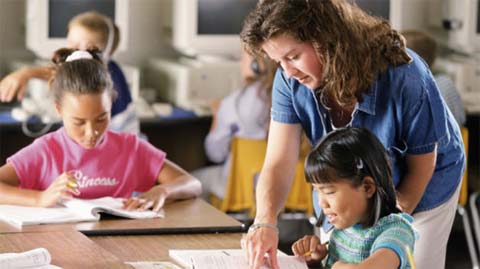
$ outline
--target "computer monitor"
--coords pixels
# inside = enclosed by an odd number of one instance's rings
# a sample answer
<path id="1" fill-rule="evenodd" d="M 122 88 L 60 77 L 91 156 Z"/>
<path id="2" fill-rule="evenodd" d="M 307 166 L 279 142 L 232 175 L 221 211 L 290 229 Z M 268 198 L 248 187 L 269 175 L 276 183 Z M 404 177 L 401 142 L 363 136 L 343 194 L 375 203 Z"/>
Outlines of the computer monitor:
<path id="1" fill-rule="evenodd" d="M 94 10 L 102 14 L 111 18 L 119 28 L 121 33 L 120 42 L 118 48 L 119 51 L 127 49 L 129 16 L 128 15 L 128 7 L 130 0 L 55 0 L 27 0 L 26 25 L 26 38 L 27 48 L 33 51 L 39 58 L 48 59 L 56 49 L 67 46 L 66 38 L 68 22 L 73 17 L 80 13 Z"/>
<path id="2" fill-rule="evenodd" d="M 390 16 L 390 0 L 356 0 L 352 2 L 354 2 L 361 8 L 369 14 L 389 20 Z"/>
<path id="3" fill-rule="evenodd" d="M 465 0 L 461 1 L 455 0 L 436 0 L 439 1 L 438 5 L 441 9 L 441 13 L 436 16 L 441 18 L 437 22 L 437 27 L 439 22 L 446 33 L 447 38 L 446 45 L 455 50 L 467 53 L 476 53 L 480 52 L 480 0 Z"/>
<path id="4" fill-rule="evenodd" d="M 254 9 L 259 0 L 174 0 L 173 11 L 173 45 L 179 52 L 188 56 L 199 56 L 203 55 L 239 58 L 241 50 L 239 35 L 242 28 L 244 19 L 249 12 Z"/>

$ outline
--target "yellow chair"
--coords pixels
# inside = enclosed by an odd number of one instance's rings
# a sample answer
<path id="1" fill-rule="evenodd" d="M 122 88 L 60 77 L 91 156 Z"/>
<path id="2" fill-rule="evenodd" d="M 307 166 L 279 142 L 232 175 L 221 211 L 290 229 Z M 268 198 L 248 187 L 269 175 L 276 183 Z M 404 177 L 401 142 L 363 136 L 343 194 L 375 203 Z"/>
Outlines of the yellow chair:
<path id="1" fill-rule="evenodd" d="M 231 145 L 230 168 L 226 189 L 225 197 L 222 199 L 213 195 L 211 197 L 211 202 L 215 207 L 224 212 L 231 211 L 239 211 L 248 210 L 250 217 L 254 215 L 255 209 L 254 178 L 260 173 L 263 164 L 267 146 L 266 140 L 257 140 L 240 138 L 236 137 L 232 141 Z M 303 170 L 303 158 L 296 165 L 295 177 L 290 191 L 288 195 L 285 208 L 295 210 L 301 210 L 306 211 L 309 215 L 313 214 L 313 209 L 310 184 L 305 181 Z"/>

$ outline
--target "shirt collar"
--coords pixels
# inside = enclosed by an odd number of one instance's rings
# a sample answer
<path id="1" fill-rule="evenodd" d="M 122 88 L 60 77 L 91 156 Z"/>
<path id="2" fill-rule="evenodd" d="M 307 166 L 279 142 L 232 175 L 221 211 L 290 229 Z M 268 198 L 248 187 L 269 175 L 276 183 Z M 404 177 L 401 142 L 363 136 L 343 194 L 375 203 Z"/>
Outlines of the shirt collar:
<path id="1" fill-rule="evenodd" d="M 367 92 L 362 94 L 363 100 L 363 102 L 359 103 L 358 106 L 358 110 L 375 116 L 376 98 L 378 87 L 378 80 L 376 80 L 368 90 Z"/>

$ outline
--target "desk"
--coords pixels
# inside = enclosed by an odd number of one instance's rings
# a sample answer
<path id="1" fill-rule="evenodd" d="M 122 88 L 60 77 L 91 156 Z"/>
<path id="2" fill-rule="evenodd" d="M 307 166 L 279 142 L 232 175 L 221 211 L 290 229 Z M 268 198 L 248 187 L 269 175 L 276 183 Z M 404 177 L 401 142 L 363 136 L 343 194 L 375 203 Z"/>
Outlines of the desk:
<path id="1" fill-rule="evenodd" d="M 60 224 L 38 225 L 26 226 L 18 228 L 0 220 L 0 233 L 44 232 L 55 231 L 61 231 L 71 229 L 79 231 L 87 235 L 120 235 L 159 234 L 214 233 L 240 232 L 245 231 L 245 226 L 233 218 L 223 213 L 201 199 L 197 198 L 183 201 L 179 201 L 166 205 L 164 209 L 166 217 L 162 219 L 143 219 L 139 220 L 123 219 L 116 219 L 102 220 L 95 222 L 87 222 L 68 224 Z"/>
<path id="2" fill-rule="evenodd" d="M 166 117 L 141 120 L 140 124 L 141 132 L 147 136 L 150 143 L 168 153 L 166 157 L 188 171 L 205 166 L 208 162 L 203 147 L 204 140 L 209 130 L 211 122 L 211 117 L 207 116 L 199 117 L 190 112 L 176 108 L 171 117 Z M 4 164 L 7 158 L 22 148 L 30 144 L 34 139 L 23 134 L 21 126 L 21 123 L 11 118 L 9 111 L 0 111 L 0 164 Z M 56 124 L 52 127 L 52 131 L 58 129 L 62 124 Z M 42 124 L 33 124 L 32 127 L 38 128 Z"/>
<path id="3" fill-rule="evenodd" d="M 22 252 L 34 249 L 40 247 L 44 247 L 50 252 L 52 259 L 51 264 L 65 268 L 100 268 L 131 268 L 123 263 L 123 261 L 101 247 L 82 234 L 72 230 L 59 231 L 44 233 L 26 233 L 0 234 L 0 253 L 13 252 Z"/>
<path id="4" fill-rule="evenodd" d="M 162 261 L 171 260 L 168 254 L 168 249 L 235 249 L 240 248 L 240 244 L 241 234 L 237 233 L 230 233 L 228 234 L 192 234 L 166 235 L 110 236 L 94 236 L 88 237 L 94 242 L 106 250 L 112 253 L 123 261 Z"/>
<path id="5" fill-rule="evenodd" d="M 123 235 L 106 235 L 102 233 L 83 231 L 91 235 L 87 237 L 76 230 L 87 223 L 54 225 L 47 225 L 27 226 L 22 229 L 15 228 L 4 223 L 0 227 L 1 231 L 0 238 L 0 252 L 17 252 L 29 250 L 39 247 L 46 247 L 50 252 L 53 259 L 52 264 L 68 268 L 127 268 L 121 263 L 127 261 L 164 261 L 169 260 L 168 249 L 203 249 L 240 248 L 241 233 L 166 234 L 146 234 L 142 235 L 136 234 L 135 230 L 150 227 L 149 220 L 102 220 L 94 223 L 90 223 L 92 230 L 110 229 L 115 226 L 119 231 L 123 231 Z M 216 227 L 220 230 L 221 226 L 230 225 L 241 228 L 241 223 L 214 208 L 200 199 L 191 199 L 170 204 L 165 207 L 166 218 L 158 220 L 158 224 L 152 225 L 161 231 L 161 227 L 177 227 L 177 232 L 188 233 L 187 228 L 197 229 L 202 226 L 211 229 Z M 4 230 L 6 226 L 10 230 Z"/>

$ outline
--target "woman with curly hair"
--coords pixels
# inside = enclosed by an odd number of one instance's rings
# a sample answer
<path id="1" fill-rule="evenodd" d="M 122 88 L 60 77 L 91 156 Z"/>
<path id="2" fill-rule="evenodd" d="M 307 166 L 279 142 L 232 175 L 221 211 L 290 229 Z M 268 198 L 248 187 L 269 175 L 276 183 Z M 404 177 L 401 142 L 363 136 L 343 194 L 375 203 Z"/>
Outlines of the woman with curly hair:
<path id="1" fill-rule="evenodd" d="M 263 255 L 268 252 L 271 265 L 277 269 L 276 251 L 278 242 L 277 216 L 283 205 L 293 178 L 294 166 L 297 161 L 302 128 L 313 145 L 333 130 L 350 126 L 367 128 L 375 134 L 387 150 L 393 170 L 393 179 L 396 190 L 398 208 L 414 217 L 414 225 L 419 233 L 419 239 L 415 244 L 415 259 L 419 268 L 444 268 L 446 245 L 453 222 L 465 160 L 465 156 L 459 128 L 442 99 L 428 66 L 412 51 L 406 48 L 403 37 L 384 20 L 367 14 L 349 0 L 262 0 L 246 19 L 241 35 L 245 48 L 254 55 L 266 54 L 279 64 L 272 90 L 272 107 L 267 152 L 256 192 L 257 212 L 246 241 L 247 255 L 251 268 L 259 268 L 263 262 Z M 326 221 L 323 225 L 324 231 L 331 226 Z"/>

